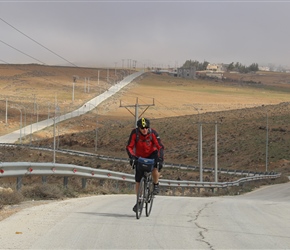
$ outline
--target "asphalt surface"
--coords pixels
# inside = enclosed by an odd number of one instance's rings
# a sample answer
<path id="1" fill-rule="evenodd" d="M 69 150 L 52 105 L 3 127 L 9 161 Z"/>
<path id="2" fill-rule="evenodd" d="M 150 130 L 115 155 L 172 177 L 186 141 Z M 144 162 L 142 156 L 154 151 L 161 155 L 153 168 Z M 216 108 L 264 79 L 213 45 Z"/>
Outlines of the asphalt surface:
<path id="1" fill-rule="evenodd" d="M 246 195 L 229 197 L 180 197 L 156 196 L 151 215 L 147 218 L 144 213 L 138 221 L 132 209 L 135 202 L 135 195 L 109 195 L 65 200 L 37 206 L 25 209 L 0 222 L 0 249 L 289 249 L 290 243 L 290 183 L 268 186 Z"/>

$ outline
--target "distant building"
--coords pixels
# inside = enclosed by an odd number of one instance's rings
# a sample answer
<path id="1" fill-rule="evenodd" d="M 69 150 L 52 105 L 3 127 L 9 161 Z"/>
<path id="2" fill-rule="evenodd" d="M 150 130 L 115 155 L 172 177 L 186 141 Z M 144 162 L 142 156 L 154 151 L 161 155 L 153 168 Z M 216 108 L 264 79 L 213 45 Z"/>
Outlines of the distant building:
<path id="1" fill-rule="evenodd" d="M 265 66 L 259 66 L 259 70 L 262 71 L 270 71 L 270 68 Z"/>
<path id="2" fill-rule="evenodd" d="M 207 77 L 222 79 L 223 77 L 224 72 L 223 69 L 223 65 L 221 64 L 208 64 L 205 72 Z"/>
<path id="3" fill-rule="evenodd" d="M 192 68 L 178 68 L 177 71 L 177 77 L 185 78 L 190 79 L 196 79 L 196 68 L 194 67 L 190 67 Z"/>
<path id="4" fill-rule="evenodd" d="M 207 77 L 215 78 L 219 79 L 223 79 L 224 72 L 220 71 L 207 71 L 206 74 Z"/>
<path id="5" fill-rule="evenodd" d="M 223 65 L 221 64 L 208 64 L 206 70 L 209 71 L 223 71 Z"/>

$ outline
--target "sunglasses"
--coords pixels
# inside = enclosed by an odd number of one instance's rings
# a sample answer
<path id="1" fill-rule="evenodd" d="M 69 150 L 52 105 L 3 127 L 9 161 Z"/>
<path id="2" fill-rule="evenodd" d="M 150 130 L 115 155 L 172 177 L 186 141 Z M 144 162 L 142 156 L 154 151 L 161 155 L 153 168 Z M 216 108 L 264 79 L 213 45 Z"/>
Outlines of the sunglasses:
<path id="1" fill-rule="evenodd" d="M 148 129 L 148 127 L 141 127 L 139 128 L 143 130 L 144 129 Z"/>

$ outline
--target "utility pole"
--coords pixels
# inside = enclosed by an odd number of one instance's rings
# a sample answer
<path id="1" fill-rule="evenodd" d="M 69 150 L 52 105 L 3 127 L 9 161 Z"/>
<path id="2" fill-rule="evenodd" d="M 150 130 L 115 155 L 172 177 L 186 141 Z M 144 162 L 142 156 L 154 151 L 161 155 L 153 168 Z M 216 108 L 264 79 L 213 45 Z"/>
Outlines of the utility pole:
<path id="1" fill-rule="evenodd" d="M 100 70 L 98 70 L 98 85 L 99 87 L 99 82 L 100 74 Z"/>
<path id="2" fill-rule="evenodd" d="M 87 90 L 88 94 L 90 91 L 90 78 L 88 76 L 87 81 L 87 88 L 88 92 Z"/>
<path id="3" fill-rule="evenodd" d="M 136 103 L 133 105 L 122 105 L 121 100 L 120 101 L 120 107 L 123 107 L 127 109 L 135 118 L 135 126 L 137 125 L 137 121 L 139 117 L 141 117 L 146 111 L 150 106 L 155 106 L 154 97 L 153 99 L 153 103 L 151 104 L 144 104 L 140 105 L 138 102 L 138 98 L 136 98 Z M 144 111 L 140 114 L 140 116 L 139 115 L 139 107 L 143 107 L 141 106 L 147 106 Z M 133 108 L 131 107 L 135 108 L 135 113 L 131 112 L 129 109 L 129 108 Z"/>
<path id="4" fill-rule="evenodd" d="M 109 84 L 109 69 L 107 69 L 107 81 Z"/>
<path id="5" fill-rule="evenodd" d="M 77 75 L 73 75 L 73 81 L 72 96 L 72 103 L 74 103 L 75 91 L 75 84 L 77 80 L 79 77 Z"/>
<path id="6" fill-rule="evenodd" d="M 6 106 L 5 119 L 5 124 L 8 125 L 8 100 L 6 97 Z"/>
<path id="7" fill-rule="evenodd" d="M 202 138 L 203 138 L 202 125 L 203 124 L 200 120 L 198 123 L 198 162 L 200 178 L 200 182 L 203 182 L 203 157 Z M 214 166 L 215 172 L 214 179 L 215 177 L 215 182 L 218 182 L 218 145 L 217 141 L 218 131 L 218 122 L 216 121 L 213 123 L 209 122 L 204 122 L 204 124 L 214 124 L 215 126 L 215 138 L 214 143 L 215 147 L 214 158 Z"/>
<path id="8" fill-rule="evenodd" d="M 268 112 L 266 108 L 266 172 L 268 172 L 268 151 L 269 137 L 269 133 L 268 118 Z"/>
<path id="9" fill-rule="evenodd" d="M 200 182 L 203 182 L 203 160 L 202 156 L 203 158 L 202 145 L 202 123 L 199 123 L 199 146 L 198 150 L 199 154 L 198 158 L 199 160 L 199 166 L 200 178 Z"/>

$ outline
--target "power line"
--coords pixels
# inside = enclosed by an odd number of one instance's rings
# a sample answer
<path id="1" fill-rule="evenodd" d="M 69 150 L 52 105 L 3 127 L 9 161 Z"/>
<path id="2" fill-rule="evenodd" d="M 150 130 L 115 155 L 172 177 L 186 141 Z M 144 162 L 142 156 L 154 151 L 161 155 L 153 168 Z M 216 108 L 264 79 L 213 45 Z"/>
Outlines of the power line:
<path id="1" fill-rule="evenodd" d="M 34 42 L 40 46 L 45 49 L 62 59 L 72 65 L 76 67 L 79 67 L 58 54 L 48 48 L 35 40 L 18 29 L 6 21 L 2 18 L 0 18 L 0 20 L 8 25 L 26 37 Z"/>
<path id="2" fill-rule="evenodd" d="M 0 16 L 0 20 L 18 32 L 24 36 L 40 46 L 48 51 L 62 59 L 75 67 L 81 69 L 87 74 L 87 70 L 84 70 L 83 68 L 76 65 L 71 62 L 53 51 L 35 40 L 9 23 L 2 18 Z M 20 50 L 5 42 L 1 40 L 0 41 L 0 42 L 24 55 L 44 65 L 48 65 L 47 64 L 28 54 Z M 98 86 L 97 88 L 102 91 L 106 91 L 108 89 Z M 51 80 L 43 77 L 42 78 L 50 82 L 55 82 Z M 6 64 L 10 64 L 9 63 L 5 62 Z M 59 71 L 61 71 L 62 70 L 56 69 Z M 1 61 L 4 62 L 2 59 Z M 90 73 L 91 75 L 91 72 Z"/>
<path id="3" fill-rule="evenodd" d="M 48 51 L 62 59 L 77 68 L 83 69 L 84 73 L 87 73 L 87 70 L 85 70 L 82 68 L 74 64 L 68 60 L 51 50 L 24 33 L 6 21 L 2 18 L 0 16 L 0 20 L 26 37 Z M 3 41 L 1 39 L 0 42 L 1 42 L 7 46 L 8 46 L 13 49 L 33 59 L 34 60 L 39 62 L 44 65 L 48 65 L 47 64 L 43 62 L 32 56 L 31 56 L 24 52 Z M 99 89 L 103 91 L 106 91 L 106 89 L 99 86 L 98 87 Z M 49 80 L 47 79 L 43 78 L 46 80 Z M 58 71 L 60 71 L 59 68 Z M 7 64 L 9 64 L 8 62 Z"/>
<path id="4" fill-rule="evenodd" d="M 34 60 L 35 60 L 45 65 L 47 65 L 45 63 L 29 55 L 24 52 L 23 52 L 16 48 L 12 46 L 1 40 L 0 41 L 1 42 L 6 45 L 23 54 L 33 59 Z"/>
<path id="5" fill-rule="evenodd" d="M 0 61 L 6 64 L 10 64 L 9 63 L 5 61 L 0 59 Z"/>

